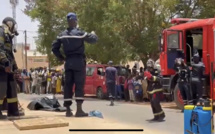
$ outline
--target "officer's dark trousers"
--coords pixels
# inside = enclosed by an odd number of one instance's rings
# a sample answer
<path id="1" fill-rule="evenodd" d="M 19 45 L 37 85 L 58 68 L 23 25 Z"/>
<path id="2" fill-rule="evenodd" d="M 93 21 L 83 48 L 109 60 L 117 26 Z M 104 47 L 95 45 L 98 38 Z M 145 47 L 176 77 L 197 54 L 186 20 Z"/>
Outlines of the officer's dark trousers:
<path id="1" fill-rule="evenodd" d="M 108 94 L 109 94 L 109 98 L 115 98 L 116 90 L 116 83 L 114 82 L 108 82 L 106 83 Z"/>
<path id="2" fill-rule="evenodd" d="M 164 114 L 164 110 L 163 112 L 161 105 L 160 104 L 161 94 L 163 93 L 159 92 L 155 92 L 157 93 L 149 94 L 151 105 L 152 111 L 154 115 L 154 117 L 159 117 L 159 116 Z"/>
<path id="3" fill-rule="evenodd" d="M 73 87 L 75 84 L 75 98 L 77 102 L 83 102 L 84 98 L 84 87 L 86 74 L 85 73 L 85 68 L 82 68 L 84 69 L 79 71 L 68 69 L 65 71 L 65 78 L 64 95 L 64 106 L 67 107 L 71 106 L 72 102 L 73 91 Z"/>
<path id="4" fill-rule="evenodd" d="M 191 103 L 191 93 L 189 89 L 189 83 L 187 82 L 179 82 L 178 84 L 180 91 L 182 97 L 184 102 L 184 105 L 186 105 L 190 103 Z"/>
<path id="5" fill-rule="evenodd" d="M 203 90 L 203 85 L 201 81 L 192 81 L 191 85 L 192 87 L 192 91 L 193 103 L 194 105 L 197 104 L 197 103 L 200 97 L 201 98 L 202 98 Z"/>
<path id="6" fill-rule="evenodd" d="M 18 113 L 18 103 L 16 87 L 15 83 L 14 76 L 15 75 L 3 72 L 0 72 L 0 111 L 2 108 L 3 101 L 5 97 L 7 98 L 8 108 L 8 115 L 14 115 Z"/>

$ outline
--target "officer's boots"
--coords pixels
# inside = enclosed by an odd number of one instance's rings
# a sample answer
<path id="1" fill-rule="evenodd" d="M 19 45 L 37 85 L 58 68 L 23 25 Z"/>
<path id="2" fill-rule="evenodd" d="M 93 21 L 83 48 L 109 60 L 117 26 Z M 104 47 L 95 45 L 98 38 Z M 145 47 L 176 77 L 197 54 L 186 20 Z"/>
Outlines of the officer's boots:
<path id="1" fill-rule="evenodd" d="M 19 109 L 19 116 L 25 116 L 25 114 L 24 109 Z"/>
<path id="2" fill-rule="evenodd" d="M 81 100 L 80 102 L 79 100 L 75 102 L 77 102 L 77 110 L 75 116 L 78 117 L 84 117 L 88 116 L 88 113 L 85 113 L 82 109 L 82 105 L 83 101 Z"/>
<path id="3" fill-rule="evenodd" d="M 22 109 L 21 106 L 17 106 L 20 104 L 16 103 L 11 103 L 13 104 L 8 104 L 8 108 L 7 113 L 8 117 L 15 117 L 24 116 L 25 115 L 23 107 Z"/>
<path id="4" fill-rule="evenodd" d="M 72 114 L 71 110 L 69 106 L 67 107 L 66 108 L 66 117 L 70 117 L 73 116 L 73 112 Z"/>
<path id="5" fill-rule="evenodd" d="M 8 117 L 5 115 L 3 115 L 2 110 L 2 104 L 0 107 L 0 120 L 6 119 Z"/>
<path id="6" fill-rule="evenodd" d="M 4 116 L 0 110 L 0 120 L 6 119 L 7 117 L 5 114 Z"/>
<path id="7" fill-rule="evenodd" d="M 159 117 L 158 121 L 163 121 L 165 117 L 165 113 L 161 113 L 163 114 L 159 115 Z"/>
<path id="8" fill-rule="evenodd" d="M 157 121 L 159 118 L 159 116 L 154 116 L 154 118 L 147 121 Z"/>
<path id="9" fill-rule="evenodd" d="M 19 115 L 20 116 L 24 116 L 25 114 L 24 110 L 20 104 L 21 103 L 18 103 Z"/>

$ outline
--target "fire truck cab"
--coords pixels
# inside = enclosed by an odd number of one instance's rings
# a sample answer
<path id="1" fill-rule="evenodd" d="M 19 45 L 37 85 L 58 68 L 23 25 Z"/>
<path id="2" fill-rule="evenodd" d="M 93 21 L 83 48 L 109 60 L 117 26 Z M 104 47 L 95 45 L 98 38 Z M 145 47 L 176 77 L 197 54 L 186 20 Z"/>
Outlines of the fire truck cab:
<path id="1" fill-rule="evenodd" d="M 163 77 L 163 87 L 165 94 L 170 96 L 176 103 L 179 108 L 183 108 L 183 102 L 178 88 L 177 83 L 178 76 L 174 70 L 174 64 L 176 58 L 184 58 L 187 65 L 191 65 L 194 50 L 197 50 L 200 55 L 202 61 L 205 65 L 205 79 L 203 79 L 204 83 L 204 96 L 210 97 L 212 93 L 214 93 L 211 85 L 212 81 L 211 74 L 211 63 L 214 63 L 214 56 L 215 50 L 214 52 L 215 45 L 214 41 L 215 35 L 215 18 L 203 19 L 199 19 L 179 18 L 175 18 L 177 19 L 172 19 L 171 23 L 176 25 L 164 30 L 163 31 L 160 37 L 160 59 L 161 73 Z"/>

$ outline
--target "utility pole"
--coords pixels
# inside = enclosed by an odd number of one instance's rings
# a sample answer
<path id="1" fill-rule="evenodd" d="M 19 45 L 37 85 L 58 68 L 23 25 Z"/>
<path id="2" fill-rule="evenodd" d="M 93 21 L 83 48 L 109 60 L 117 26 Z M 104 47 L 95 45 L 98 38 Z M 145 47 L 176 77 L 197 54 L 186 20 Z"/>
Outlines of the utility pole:
<path id="1" fill-rule="evenodd" d="M 17 1 L 19 0 L 10 0 L 10 4 L 12 5 L 12 14 L 15 21 L 16 21 L 16 8 L 19 2 Z M 14 38 L 14 42 L 13 49 L 16 49 L 17 42 L 17 38 L 15 36 Z"/>
<path id="2" fill-rule="evenodd" d="M 24 43 L 22 43 L 22 66 L 23 70 L 25 66 L 24 55 Z"/>
<path id="3" fill-rule="evenodd" d="M 25 69 L 27 69 L 27 31 L 26 30 L 24 31 L 25 37 Z"/>

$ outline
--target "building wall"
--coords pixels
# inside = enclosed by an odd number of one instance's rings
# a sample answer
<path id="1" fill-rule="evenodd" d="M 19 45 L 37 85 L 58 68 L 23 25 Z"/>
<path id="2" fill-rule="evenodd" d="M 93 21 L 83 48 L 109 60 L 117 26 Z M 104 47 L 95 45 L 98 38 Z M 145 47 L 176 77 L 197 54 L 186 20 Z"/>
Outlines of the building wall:
<path id="1" fill-rule="evenodd" d="M 48 63 L 47 56 L 28 56 L 28 62 L 27 60 L 28 64 L 28 69 L 32 68 L 43 67 L 48 67 Z"/>
<path id="2" fill-rule="evenodd" d="M 125 65 L 129 65 L 131 70 L 136 63 L 137 65 L 137 70 L 141 69 L 140 68 L 140 67 L 144 67 L 144 65 L 142 61 L 130 61 L 125 64 Z"/>
<path id="3" fill-rule="evenodd" d="M 23 53 L 22 54 L 22 49 L 20 48 L 18 48 L 16 53 L 14 53 L 15 58 L 17 65 L 19 69 L 23 69 L 25 67 L 24 60 L 25 62 L 25 57 Z"/>
<path id="4" fill-rule="evenodd" d="M 30 56 L 27 56 L 27 69 L 29 70 L 31 68 L 44 67 L 48 67 L 48 63 L 47 56 L 35 56 L 30 55 L 30 52 L 29 53 Z M 15 54 L 14 52 L 15 59 L 17 63 L 19 69 L 25 69 L 25 54 L 23 54 L 22 49 L 23 48 L 17 48 L 17 52 Z"/>

